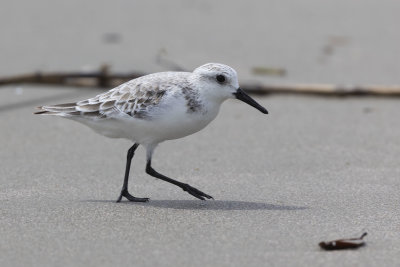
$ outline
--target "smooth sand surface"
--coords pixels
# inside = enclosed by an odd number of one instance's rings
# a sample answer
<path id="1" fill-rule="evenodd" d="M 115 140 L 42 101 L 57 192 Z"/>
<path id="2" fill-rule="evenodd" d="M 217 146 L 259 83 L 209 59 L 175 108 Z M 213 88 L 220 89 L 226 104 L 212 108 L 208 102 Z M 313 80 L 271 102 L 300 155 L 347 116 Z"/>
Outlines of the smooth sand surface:
<path id="1" fill-rule="evenodd" d="M 271 113 L 265 115 L 239 101 L 230 100 L 224 103 L 219 116 L 210 126 L 198 133 L 183 139 L 162 143 L 156 151 L 152 166 L 162 173 L 190 184 L 213 196 L 215 201 L 200 201 L 174 186 L 145 175 L 145 157 L 143 148 L 139 148 L 134 159 L 130 190 L 135 196 L 152 198 L 148 204 L 115 203 L 122 184 L 126 152 L 131 143 L 127 141 L 108 139 L 75 122 L 60 118 L 35 116 L 31 114 L 35 105 L 84 99 L 100 91 L 65 88 L 23 86 L 19 88 L 3 87 L 0 92 L 1 145 L 0 194 L 0 234 L 1 266 L 203 266 L 395 266 L 399 262 L 400 236 L 398 231 L 399 219 L 399 184 L 400 130 L 397 117 L 400 107 L 397 100 L 370 98 L 332 98 L 285 96 L 257 98 Z M 355 251 L 326 252 L 319 250 L 318 241 L 357 236 L 367 230 L 367 246 Z"/>

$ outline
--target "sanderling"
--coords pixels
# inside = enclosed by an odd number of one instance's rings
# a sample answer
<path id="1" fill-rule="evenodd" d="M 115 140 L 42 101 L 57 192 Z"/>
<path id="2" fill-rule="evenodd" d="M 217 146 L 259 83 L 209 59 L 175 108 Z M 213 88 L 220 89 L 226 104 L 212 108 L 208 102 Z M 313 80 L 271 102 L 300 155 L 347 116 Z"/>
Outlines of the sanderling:
<path id="1" fill-rule="evenodd" d="M 127 82 L 113 89 L 89 99 L 73 103 L 59 104 L 39 107 L 40 111 L 35 114 L 60 116 L 77 121 L 86 125 L 98 133 L 111 138 L 125 138 L 134 142 L 133 146 L 127 151 L 127 159 L 123 186 L 117 202 L 121 202 L 122 196 L 133 202 L 147 202 L 149 198 L 140 198 L 132 196 L 128 191 L 128 183 L 131 161 L 138 146 L 143 145 L 146 149 L 147 156 L 146 173 L 152 176 L 178 186 L 200 200 L 211 199 L 211 196 L 187 184 L 172 179 L 159 173 L 152 168 L 151 162 L 154 149 L 159 143 L 166 140 L 177 139 L 194 133 L 202 129 L 215 118 L 223 101 L 230 98 L 236 98 L 254 107 L 266 115 L 268 111 L 240 89 L 236 71 L 232 68 L 223 64 L 209 63 L 196 68 L 193 72 L 164 72 L 147 75 Z"/>

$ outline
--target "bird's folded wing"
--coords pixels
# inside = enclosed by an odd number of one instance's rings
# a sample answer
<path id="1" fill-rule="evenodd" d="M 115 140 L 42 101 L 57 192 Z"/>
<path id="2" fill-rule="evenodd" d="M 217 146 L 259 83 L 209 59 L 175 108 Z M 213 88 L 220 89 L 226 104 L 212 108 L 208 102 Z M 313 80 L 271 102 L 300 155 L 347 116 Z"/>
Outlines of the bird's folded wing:
<path id="1" fill-rule="evenodd" d="M 149 83 L 130 83 L 128 82 L 106 92 L 98 95 L 92 98 L 74 103 L 59 104 L 40 107 L 41 111 L 35 113 L 37 114 L 58 115 L 68 117 L 78 116 L 85 117 L 89 117 L 93 119 L 99 119 L 112 118 L 124 116 L 128 116 L 139 119 L 150 119 L 155 113 L 151 111 L 160 104 L 160 102 L 166 94 L 166 90 L 162 90 L 157 86 L 152 85 Z"/>

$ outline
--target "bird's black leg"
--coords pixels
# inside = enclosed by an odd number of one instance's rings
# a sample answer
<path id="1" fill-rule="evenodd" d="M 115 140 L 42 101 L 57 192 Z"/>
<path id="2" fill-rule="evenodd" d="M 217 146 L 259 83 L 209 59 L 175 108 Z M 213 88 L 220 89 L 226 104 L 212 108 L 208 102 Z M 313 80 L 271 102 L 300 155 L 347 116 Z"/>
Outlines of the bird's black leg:
<path id="1" fill-rule="evenodd" d="M 147 173 L 152 176 L 162 180 L 173 184 L 180 187 L 185 191 L 197 198 L 202 200 L 206 200 L 204 198 L 213 199 L 212 196 L 208 195 L 201 191 L 189 185 L 172 179 L 161 174 L 154 170 L 151 166 L 151 158 L 148 158 L 146 166 L 146 173 Z"/>
<path id="2" fill-rule="evenodd" d="M 115 202 L 120 202 L 122 198 L 123 197 L 127 198 L 129 201 L 138 202 L 146 202 L 150 199 L 146 198 L 138 198 L 131 195 L 128 191 L 128 184 L 130 168 L 132 159 L 135 151 L 139 145 L 140 144 L 135 143 L 128 151 L 127 154 L 127 158 L 125 174 L 123 185 L 120 195 L 117 201 Z"/>

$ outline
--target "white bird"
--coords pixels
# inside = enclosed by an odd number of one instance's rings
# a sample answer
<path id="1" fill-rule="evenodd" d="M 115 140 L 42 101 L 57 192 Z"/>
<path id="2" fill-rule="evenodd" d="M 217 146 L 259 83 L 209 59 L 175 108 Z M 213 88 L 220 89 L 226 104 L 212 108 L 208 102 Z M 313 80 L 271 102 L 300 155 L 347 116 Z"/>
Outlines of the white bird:
<path id="1" fill-rule="evenodd" d="M 125 138 L 130 140 L 135 144 L 128 150 L 124 181 L 118 202 L 124 197 L 130 201 L 139 202 L 147 202 L 149 198 L 140 198 L 132 196 L 128 191 L 128 183 L 131 161 L 138 146 L 142 145 L 146 148 L 147 156 L 146 172 L 150 175 L 178 186 L 197 198 L 203 200 L 212 198 L 211 196 L 187 184 L 172 179 L 159 173 L 152 168 L 151 161 L 154 149 L 160 143 L 166 140 L 177 139 L 194 133 L 204 128 L 217 116 L 221 104 L 227 99 L 236 98 L 254 107 L 266 115 L 268 111 L 246 94 L 239 86 L 237 74 L 234 69 L 226 65 L 214 63 L 208 63 L 197 68 L 192 72 L 164 72 L 151 74 L 134 79 L 106 92 L 89 99 L 73 103 L 59 104 L 39 107 L 40 111 L 34 114 L 59 116 L 77 121 L 86 125 L 98 133 L 111 138 Z"/>

